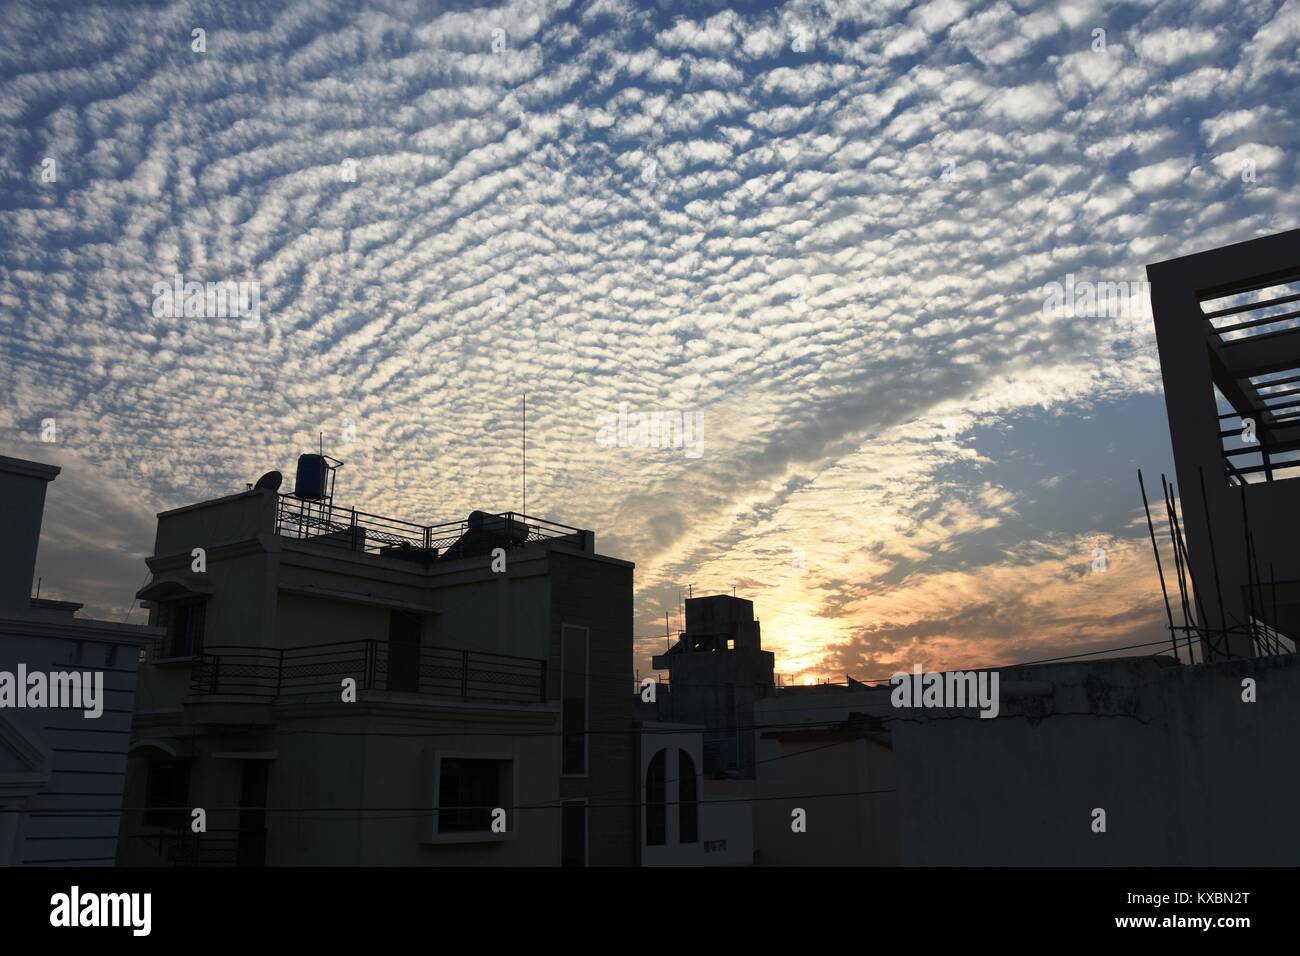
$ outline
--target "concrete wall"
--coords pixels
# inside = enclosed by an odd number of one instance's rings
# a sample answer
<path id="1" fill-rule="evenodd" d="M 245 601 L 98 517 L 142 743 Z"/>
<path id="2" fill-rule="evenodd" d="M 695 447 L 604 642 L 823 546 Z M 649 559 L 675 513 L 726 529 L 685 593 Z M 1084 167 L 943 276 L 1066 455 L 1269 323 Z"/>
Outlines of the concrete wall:
<path id="1" fill-rule="evenodd" d="M 588 774 L 583 777 L 564 776 L 559 782 L 562 799 L 588 799 L 587 831 L 588 859 L 591 865 L 635 865 L 638 859 L 638 775 L 633 718 L 634 680 L 632 655 L 633 565 L 569 551 L 550 551 L 551 573 L 549 699 L 559 700 L 561 669 L 561 637 L 563 625 L 586 627 L 589 631 L 588 729 Z"/>
<path id="2" fill-rule="evenodd" d="M 193 547 L 212 547 L 255 539 L 260 535 L 274 533 L 277 495 L 269 489 L 245 492 L 160 513 L 153 554 L 160 557 L 180 553 L 188 554 Z"/>
<path id="3" fill-rule="evenodd" d="M 759 865 L 825 865 L 890 866 L 899 864 L 898 807 L 892 751 L 877 741 L 860 737 L 839 742 L 826 737 L 811 737 L 806 740 L 779 744 L 779 761 L 759 767 L 764 775 L 754 782 L 754 823 Z M 803 809 L 804 831 L 793 830 L 794 810 Z"/>
<path id="4" fill-rule="evenodd" d="M 751 866 L 755 861 L 753 803 L 740 792 L 731 790 L 737 785 L 747 787 L 750 783 L 742 781 L 704 781 L 704 802 L 701 808 L 701 834 L 704 853 L 702 863 L 707 866 Z"/>
<path id="5" fill-rule="evenodd" d="M 0 616 L 15 616 L 28 614 L 47 485 L 59 474 L 60 468 L 40 463 L 0 456 L 0 540 L 5 543 L 0 549 Z"/>
<path id="6" fill-rule="evenodd" d="M 1300 821 L 1288 808 L 1300 781 L 1295 755 L 1300 744 L 1300 661 L 1292 655 L 1191 666 L 1137 659 L 1047 665 L 1017 670 L 1018 678 L 1051 687 L 1044 694 L 1003 700 L 1000 717 L 947 719 L 943 713 L 918 711 L 891 723 L 897 761 L 903 863 L 926 865 L 1062 865 L 1195 866 L 1294 865 L 1300 861 Z M 1242 680 L 1256 679 L 1258 703 L 1242 702 Z M 1107 832 L 1092 832 L 1093 808 L 1106 810 Z"/>
<path id="7" fill-rule="evenodd" d="M 891 711 L 888 690 L 827 687 L 777 690 L 776 696 L 762 701 L 754 711 L 758 730 L 758 760 L 754 810 L 755 842 L 759 865 L 897 865 L 900 861 L 895 764 L 888 733 L 870 732 L 863 725 L 863 718 L 887 718 Z M 792 810 L 805 810 L 806 832 L 792 831 Z M 886 722 L 869 726 L 890 727 Z"/>
<path id="8" fill-rule="evenodd" d="M 524 805 L 553 803 L 557 797 L 558 738 L 552 735 L 557 725 L 555 710 L 540 704 L 532 715 L 520 715 L 516 708 L 471 707 L 421 708 L 419 704 L 393 701 L 386 706 L 376 703 L 331 716 L 304 710 L 277 725 L 274 741 L 277 756 L 271 770 L 270 806 L 340 808 L 332 811 L 272 814 L 267 865 L 555 865 L 560 860 L 559 831 L 549 809 L 523 809 Z M 448 754 L 506 758 L 512 761 L 514 792 L 505 806 L 507 833 L 501 836 L 480 835 L 467 842 L 440 842 L 434 831 L 435 760 Z M 345 812 L 347 807 L 369 807 L 365 814 Z"/>
<path id="9" fill-rule="evenodd" d="M 552 567 L 548 552 L 533 553 L 515 552 L 508 555 L 506 574 L 491 573 L 489 560 L 473 572 L 462 571 L 437 578 L 438 587 L 432 600 L 438 609 L 431 634 L 431 642 L 437 646 L 546 660 L 550 651 L 552 636 L 547 625 L 550 620 L 551 584 L 547 576 Z"/>

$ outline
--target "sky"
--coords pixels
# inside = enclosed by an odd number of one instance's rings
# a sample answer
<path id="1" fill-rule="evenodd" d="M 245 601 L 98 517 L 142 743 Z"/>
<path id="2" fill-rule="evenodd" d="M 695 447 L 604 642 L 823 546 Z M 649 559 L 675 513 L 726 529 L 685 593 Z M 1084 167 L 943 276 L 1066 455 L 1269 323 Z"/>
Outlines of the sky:
<path id="1" fill-rule="evenodd" d="M 527 513 L 595 531 L 598 551 L 636 563 L 636 667 L 646 675 L 684 588 L 752 598 L 779 673 L 802 682 L 1040 659 L 1162 639 L 1165 619 L 1135 472 L 1173 472 L 1158 361 L 1143 285 L 1146 264 L 1299 226 L 1300 2 L 1058 3 L 944 0 L 758 4 L 528 0 L 492 5 L 348 2 L 3 4 L 0 14 L 0 453 L 64 466 L 50 490 L 38 568 L 44 595 L 84 602 L 86 615 L 143 621 L 130 596 L 144 581 L 157 511 L 231 493 L 318 446 L 339 458 L 338 503 L 426 524 L 521 507 L 521 406 L 527 393 Z M 185 282 L 245 283 L 242 312 L 188 315 L 165 302 L 176 274 Z M 1074 310 L 1047 307 L 1052 282 L 1130 282 L 1135 308 Z M 619 418 L 684 426 L 682 443 L 608 427 Z"/>

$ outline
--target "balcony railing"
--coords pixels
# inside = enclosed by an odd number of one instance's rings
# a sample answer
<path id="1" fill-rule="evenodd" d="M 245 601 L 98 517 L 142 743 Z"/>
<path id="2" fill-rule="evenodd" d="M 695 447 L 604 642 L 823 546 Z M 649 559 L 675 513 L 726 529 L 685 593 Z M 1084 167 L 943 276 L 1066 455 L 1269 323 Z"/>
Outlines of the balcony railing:
<path id="1" fill-rule="evenodd" d="M 512 703 L 540 702 L 546 699 L 546 661 L 467 650 L 421 646 L 391 645 L 388 641 L 370 639 L 280 649 L 230 645 L 205 647 L 194 669 L 191 690 L 197 696 L 229 695 L 273 700 L 324 694 L 339 695 L 343 679 L 354 679 L 358 690 L 397 691 L 444 698 Z"/>
<path id="2" fill-rule="evenodd" d="M 247 827 L 236 829 L 212 829 L 199 833 L 193 833 L 188 819 L 175 827 L 154 832 L 129 835 L 126 839 L 149 847 L 163 864 L 180 867 L 208 867 L 263 866 L 265 861 L 266 835 L 265 827 Z"/>
<path id="3" fill-rule="evenodd" d="M 553 541 L 569 538 L 579 544 L 587 533 L 582 530 L 518 513 L 476 514 L 478 521 L 465 520 L 432 525 L 423 525 L 337 506 L 328 502 L 304 500 L 288 494 L 279 496 L 276 517 L 276 533 L 282 536 L 363 552 L 427 562 L 486 554 L 494 547 L 509 549 L 540 541 Z"/>

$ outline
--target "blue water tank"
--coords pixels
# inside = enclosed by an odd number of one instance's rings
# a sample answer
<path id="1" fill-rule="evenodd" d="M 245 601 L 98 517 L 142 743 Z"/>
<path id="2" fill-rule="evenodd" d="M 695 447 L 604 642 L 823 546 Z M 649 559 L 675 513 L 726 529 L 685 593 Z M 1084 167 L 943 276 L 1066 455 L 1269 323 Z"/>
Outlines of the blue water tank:
<path id="1" fill-rule="evenodd" d="M 304 454 L 299 457 L 297 464 L 294 495 L 302 499 L 311 500 L 320 500 L 326 497 L 329 468 L 324 456 L 317 454 Z"/>

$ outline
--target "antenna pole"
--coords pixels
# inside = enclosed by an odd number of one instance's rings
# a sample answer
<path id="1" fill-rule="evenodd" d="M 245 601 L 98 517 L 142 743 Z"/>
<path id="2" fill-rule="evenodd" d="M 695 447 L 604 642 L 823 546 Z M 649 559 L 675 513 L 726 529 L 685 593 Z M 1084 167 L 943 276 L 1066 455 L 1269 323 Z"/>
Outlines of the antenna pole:
<path id="1" fill-rule="evenodd" d="M 523 394 L 523 426 L 522 449 L 522 513 L 527 516 L 526 495 L 526 391 Z"/>

